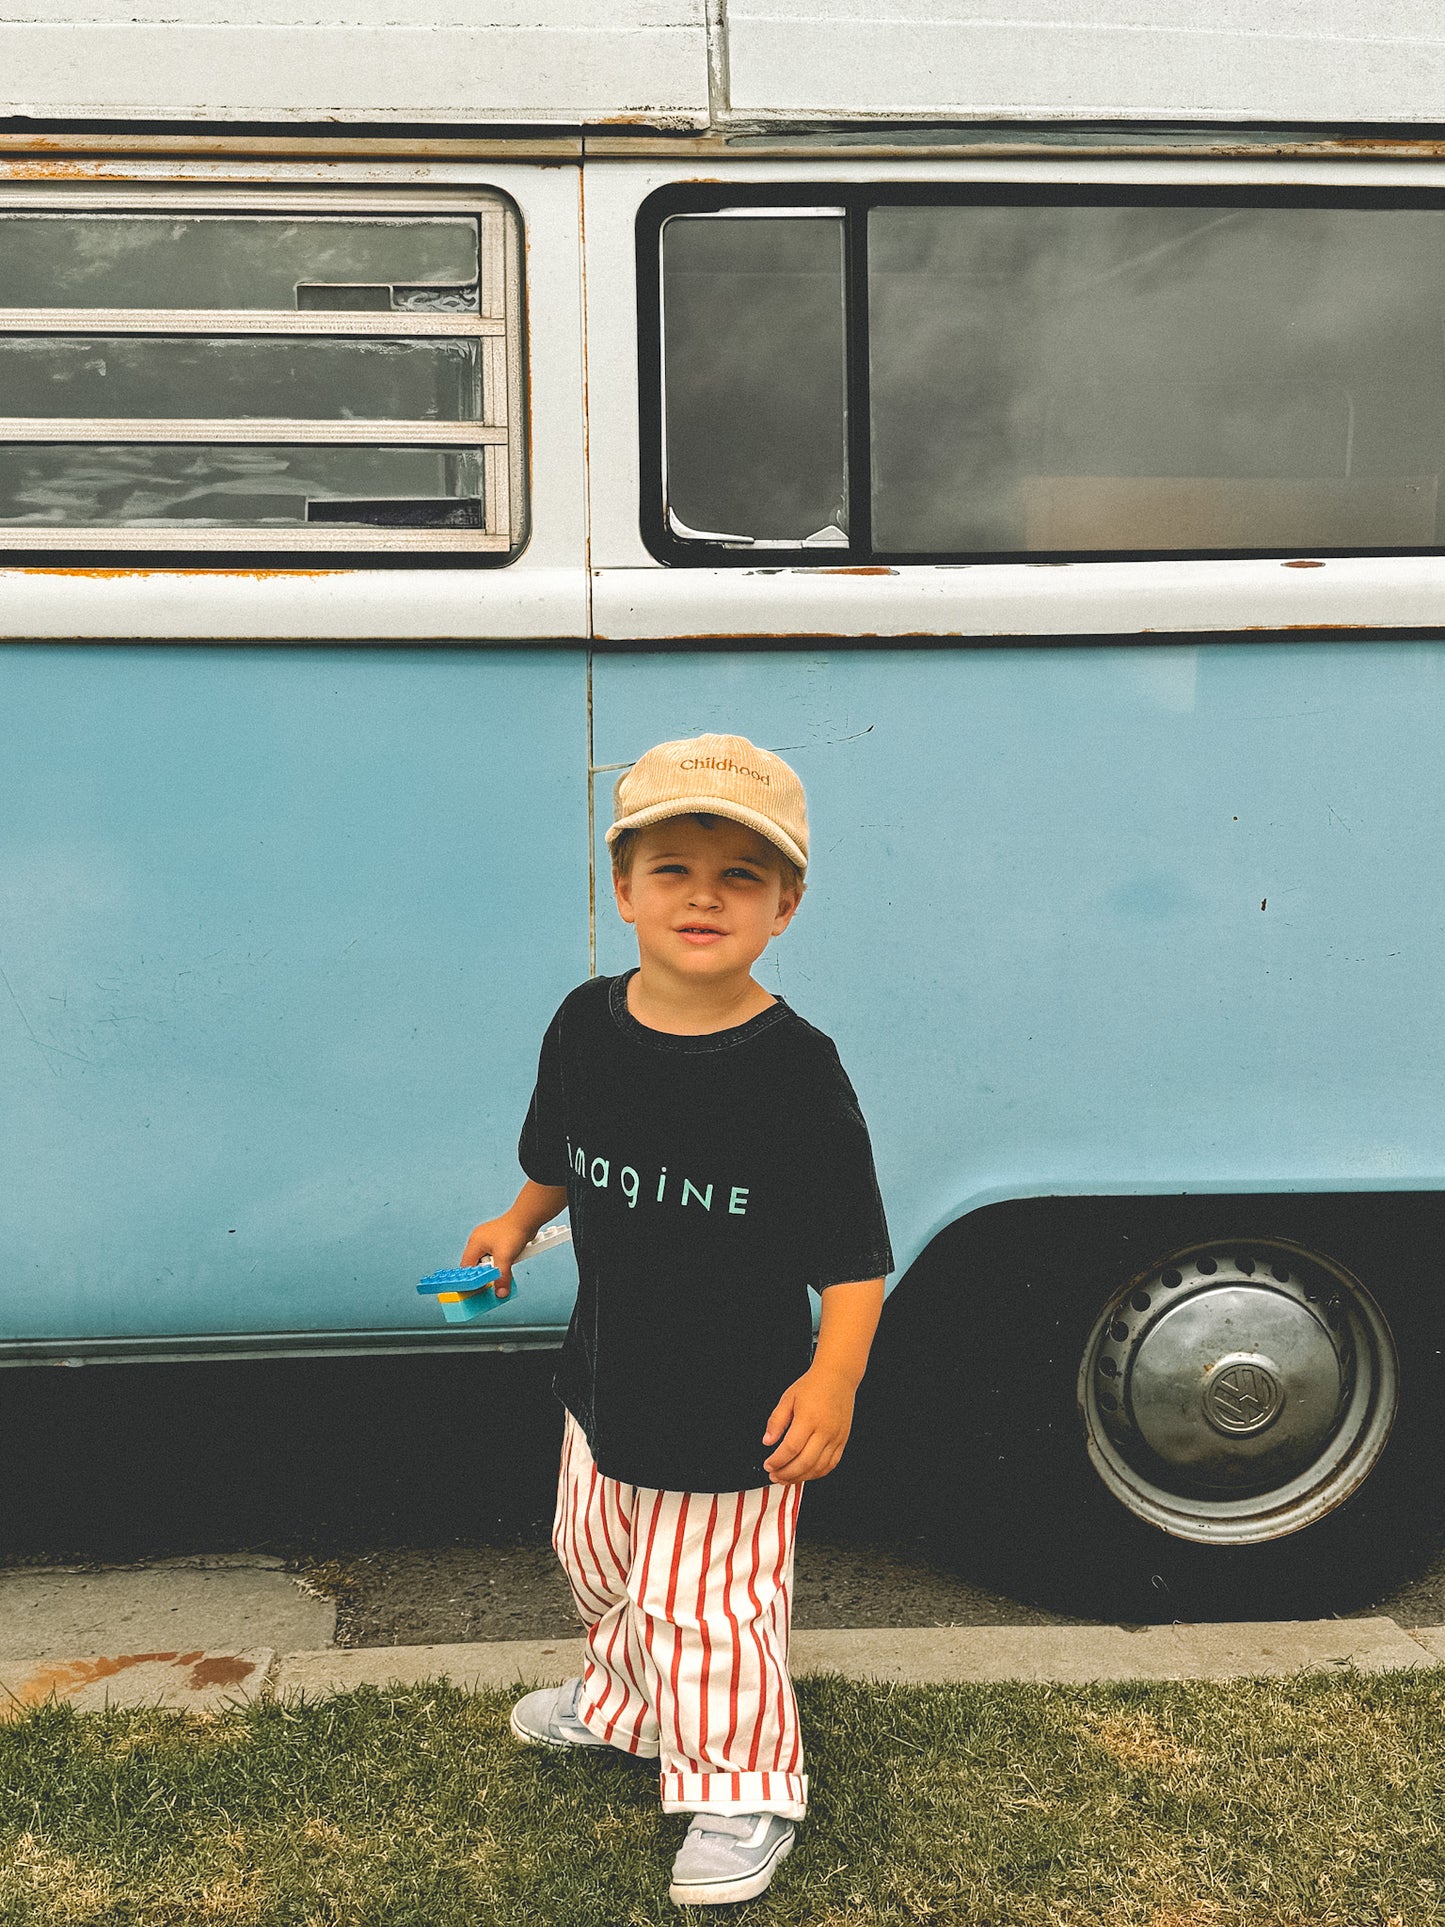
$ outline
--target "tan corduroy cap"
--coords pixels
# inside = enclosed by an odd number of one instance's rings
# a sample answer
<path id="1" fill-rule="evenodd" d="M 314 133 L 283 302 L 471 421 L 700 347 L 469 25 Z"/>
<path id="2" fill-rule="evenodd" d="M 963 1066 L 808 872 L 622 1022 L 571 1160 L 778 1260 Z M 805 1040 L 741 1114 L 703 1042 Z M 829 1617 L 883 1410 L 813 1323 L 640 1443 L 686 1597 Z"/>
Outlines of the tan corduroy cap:
<path id="1" fill-rule="evenodd" d="M 622 831 L 642 829 L 684 813 L 718 815 L 741 824 L 767 839 L 803 871 L 807 866 L 808 834 L 805 794 L 799 777 L 781 758 L 737 735 L 712 734 L 659 744 L 647 752 L 618 779 L 614 792 L 614 821 L 605 838 L 610 848 Z"/>

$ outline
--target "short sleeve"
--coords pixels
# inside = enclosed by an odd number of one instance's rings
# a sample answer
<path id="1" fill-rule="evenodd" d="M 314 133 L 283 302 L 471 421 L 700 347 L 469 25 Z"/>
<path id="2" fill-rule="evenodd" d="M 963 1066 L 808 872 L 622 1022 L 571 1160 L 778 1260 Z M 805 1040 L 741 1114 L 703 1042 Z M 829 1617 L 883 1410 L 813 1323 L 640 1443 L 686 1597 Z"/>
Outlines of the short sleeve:
<path id="1" fill-rule="evenodd" d="M 821 1053 L 811 1103 L 798 1143 L 798 1181 L 793 1193 L 799 1267 L 806 1285 L 818 1292 L 833 1284 L 873 1279 L 888 1274 L 894 1264 L 885 1213 L 877 1181 L 869 1134 L 851 1083 L 830 1041 L 822 1039 L 827 1049 Z"/>
<path id="2" fill-rule="evenodd" d="M 551 1186 L 565 1186 L 568 1177 L 561 1035 L 563 1012 L 560 1008 L 550 1023 L 541 1044 L 536 1083 L 518 1143 L 518 1158 L 525 1175 L 536 1183 Z"/>

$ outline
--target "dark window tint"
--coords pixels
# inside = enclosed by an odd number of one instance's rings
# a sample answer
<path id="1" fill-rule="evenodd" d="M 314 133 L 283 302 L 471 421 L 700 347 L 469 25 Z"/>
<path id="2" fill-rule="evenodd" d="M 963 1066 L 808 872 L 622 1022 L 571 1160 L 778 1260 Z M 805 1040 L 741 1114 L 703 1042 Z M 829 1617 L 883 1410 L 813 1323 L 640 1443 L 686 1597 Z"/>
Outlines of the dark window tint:
<path id="1" fill-rule="evenodd" d="M 1291 207 L 972 205 L 874 208 L 868 218 L 874 543 L 883 551 L 930 553 L 1412 547 L 1437 543 L 1437 493 L 1445 438 L 1445 212 Z"/>
<path id="2" fill-rule="evenodd" d="M 841 215 L 676 216 L 663 227 L 663 282 L 666 499 L 670 531 L 684 537 L 697 533 L 765 544 L 843 543 L 846 530 L 846 407 L 843 221 Z"/>

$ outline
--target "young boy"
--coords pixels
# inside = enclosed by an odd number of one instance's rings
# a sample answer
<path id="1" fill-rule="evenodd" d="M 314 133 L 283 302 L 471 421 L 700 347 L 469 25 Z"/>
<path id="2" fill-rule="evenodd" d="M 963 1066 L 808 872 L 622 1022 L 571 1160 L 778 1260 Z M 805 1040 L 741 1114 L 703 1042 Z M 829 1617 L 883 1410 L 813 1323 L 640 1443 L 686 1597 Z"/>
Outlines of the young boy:
<path id="1" fill-rule="evenodd" d="M 518 1156 L 528 1179 L 509 1211 L 473 1230 L 462 1263 L 490 1255 L 507 1295 L 512 1260 L 543 1223 L 569 1206 L 580 1285 L 555 1384 L 567 1412 L 554 1540 L 588 1636 L 583 1678 L 525 1696 L 511 1715 L 514 1735 L 533 1744 L 614 1748 L 660 1761 L 663 1810 L 693 1815 L 672 1871 L 671 1899 L 681 1904 L 731 1903 L 759 1895 L 791 1847 L 808 1791 L 787 1660 L 794 1532 L 802 1482 L 831 1472 L 845 1445 L 892 1258 L 865 1125 L 833 1044 L 751 976 L 766 945 L 788 927 L 803 892 L 809 838 L 802 783 L 783 760 L 736 736 L 710 735 L 654 747 L 617 782 L 610 845 L 618 910 L 638 935 L 639 967 L 620 977 L 587 981 L 566 998 L 547 1030 Z M 822 1294 L 821 1326 L 812 1362 L 809 1288 Z"/>

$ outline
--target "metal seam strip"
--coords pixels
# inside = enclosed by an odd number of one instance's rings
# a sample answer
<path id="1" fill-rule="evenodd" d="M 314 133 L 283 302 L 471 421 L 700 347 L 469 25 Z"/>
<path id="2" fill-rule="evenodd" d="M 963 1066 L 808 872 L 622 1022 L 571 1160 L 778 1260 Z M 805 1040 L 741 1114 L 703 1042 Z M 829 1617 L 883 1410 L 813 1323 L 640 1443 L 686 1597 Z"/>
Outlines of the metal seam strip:
<path id="1" fill-rule="evenodd" d="M 151 443 L 289 444 L 434 446 L 506 445 L 508 428 L 473 422 L 394 420 L 299 420 L 292 418 L 108 418 L 0 417 L 0 444 Z"/>
<path id="2" fill-rule="evenodd" d="M 472 313 L 394 312 L 358 310 L 352 312 L 207 309 L 203 310 L 125 309 L 0 308 L 0 333 L 264 335 L 466 337 L 506 335 L 506 319 Z"/>
<path id="3" fill-rule="evenodd" d="M 109 552 L 119 550 L 203 552 L 221 550 L 270 551 L 399 551 L 444 550 L 505 554 L 510 548 L 509 536 L 476 530 L 387 528 L 366 524 L 239 528 L 196 525 L 182 530 L 174 524 L 152 526 L 90 524 L 70 527 L 15 525 L 0 528 L 0 550 Z"/>

